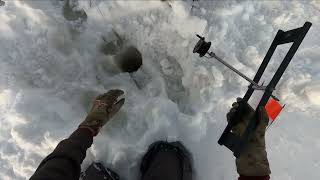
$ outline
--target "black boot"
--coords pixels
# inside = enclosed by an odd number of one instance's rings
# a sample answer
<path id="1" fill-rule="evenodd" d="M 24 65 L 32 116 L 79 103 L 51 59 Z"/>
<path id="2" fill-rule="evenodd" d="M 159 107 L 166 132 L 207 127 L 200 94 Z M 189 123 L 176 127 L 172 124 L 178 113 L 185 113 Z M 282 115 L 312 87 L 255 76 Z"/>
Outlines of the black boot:
<path id="1" fill-rule="evenodd" d="M 192 162 L 190 153 L 186 149 L 180 142 L 174 142 L 170 143 L 162 141 L 159 141 L 154 143 L 150 146 L 148 151 L 143 158 L 140 169 L 141 173 L 141 180 L 193 180 Z"/>

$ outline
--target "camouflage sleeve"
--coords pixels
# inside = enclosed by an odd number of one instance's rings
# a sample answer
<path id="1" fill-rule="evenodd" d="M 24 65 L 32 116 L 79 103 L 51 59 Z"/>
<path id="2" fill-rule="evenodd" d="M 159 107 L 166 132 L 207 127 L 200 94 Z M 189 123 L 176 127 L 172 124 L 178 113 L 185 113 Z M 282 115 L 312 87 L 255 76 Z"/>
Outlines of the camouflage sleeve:
<path id="1" fill-rule="evenodd" d="M 36 171 L 30 179 L 31 180 L 41 180 L 39 179 L 54 180 L 68 179 L 71 180 L 78 180 L 80 175 L 81 167 L 80 166 L 86 155 L 86 151 L 91 145 L 93 141 L 93 138 L 90 131 L 86 129 L 78 129 L 72 133 L 70 137 L 60 142 L 52 153 L 45 158 L 40 164 Z"/>

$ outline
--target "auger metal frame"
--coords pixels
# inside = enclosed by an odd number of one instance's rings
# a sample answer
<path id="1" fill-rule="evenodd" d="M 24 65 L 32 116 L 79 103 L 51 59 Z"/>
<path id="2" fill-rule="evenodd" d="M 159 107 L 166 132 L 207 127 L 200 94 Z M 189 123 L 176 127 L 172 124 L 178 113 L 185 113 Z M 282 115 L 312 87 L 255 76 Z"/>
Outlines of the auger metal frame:
<path id="1" fill-rule="evenodd" d="M 294 29 L 287 31 L 279 30 L 276 35 L 254 78 L 253 81 L 258 84 L 270 60 L 278 45 L 290 43 L 293 43 L 268 85 L 266 87 L 263 95 L 255 111 L 255 115 L 251 118 L 245 131 L 241 136 L 235 135 L 232 131 L 232 127 L 236 125 L 235 121 L 230 121 L 224 130 L 219 140 L 218 139 L 218 144 L 225 146 L 233 152 L 234 156 L 238 158 L 245 149 L 248 143 L 258 124 L 258 108 L 261 106 L 265 106 L 272 95 L 272 93 L 283 74 L 288 66 L 303 40 L 312 25 L 310 22 L 306 22 L 301 28 Z M 253 84 L 251 83 L 246 93 L 243 98 L 243 102 L 248 102 L 253 93 L 255 89 Z"/>

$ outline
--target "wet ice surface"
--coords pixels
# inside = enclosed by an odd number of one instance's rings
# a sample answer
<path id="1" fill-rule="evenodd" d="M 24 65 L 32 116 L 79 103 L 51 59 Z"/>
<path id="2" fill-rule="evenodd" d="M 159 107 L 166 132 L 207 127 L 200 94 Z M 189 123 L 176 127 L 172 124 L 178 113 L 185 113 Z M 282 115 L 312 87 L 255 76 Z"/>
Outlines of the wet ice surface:
<path id="1" fill-rule="evenodd" d="M 197 179 L 236 179 L 237 175 L 232 154 L 226 148 L 218 146 L 217 141 L 226 124 L 225 115 L 235 98 L 244 94 L 248 84 L 243 80 L 217 62 L 201 59 L 191 52 L 197 40 L 195 33 L 203 35 L 213 42 L 212 49 L 220 56 L 252 78 L 278 29 L 288 30 L 302 26 L 305 21 L 311 21 L 313 25 L 288 68 L 275 93 L 287 106 L 277 121 L 267 133 L 267 147 L 272 173 L 271 178 L 289 180 L 306 178 L 313 180 L 320 179 L 319 167 L 320 159 L 317 155 L 320 149 L 319 132 L 320 86 L 319 59 L 320 55 L 319 36 L 319 25 L 320 5 L 318 1 L 298 1 L 294 2 L 282 1 L 245 2 L 201 1 L 191 10 L 191 2 L 124 1 L 93 1 L 90 8 L 88 1 L 80 1 L 79 8 L 84 8 L 88 16 L 87 23 L 65 21 L 62 12 L 62 2 L 53 0 L 47 1 L 6 1 L 6 5 L 0 8 L 0 149 L 0 179 L 28 179 L 42 159 L 53 150 L 58 142 L 69 135 L 85 117 L 93 97 L 112 88 L 120 88 L 125 91 L 126 103 L 121 111 L 95 139 L 92 147 L 87 153 L 83 168 L 93 161 L 99 161 L 118 172 L 122 179 L 137 179 L 140 159 L 150 143 L 156 140 L 182 141 L 193 154 Z M 112 56 L 106 56 L 101 51 L 102 35 L 108 40 L 112 40 L 110 33 L 113 29 L 125 38 L 127 44 L 136 46 L 142 52 L 143 66 L 139 71 L 131 75 L 121 72 L 114 63 Z M 268 74 L 275 70 L 277 62 L 287 50 L 284 46 L 275 52 Z M 99 12 L 100 8 L 104 19 Z"/>

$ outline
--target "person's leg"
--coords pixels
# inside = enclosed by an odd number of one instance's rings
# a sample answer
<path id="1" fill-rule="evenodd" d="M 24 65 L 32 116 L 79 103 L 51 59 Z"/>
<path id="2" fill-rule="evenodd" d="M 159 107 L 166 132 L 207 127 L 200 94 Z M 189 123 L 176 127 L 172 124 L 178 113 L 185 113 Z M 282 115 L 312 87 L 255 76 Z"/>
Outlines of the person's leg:
<path id="1" fill-rule="evenodd" d="M 162 179 L 171 180 L 192 180 L 192 163 L 191 156 L 184 146 L 179 142 L 174 142 L 170 143 L 162 141 L 160 141 L 152 144 L 149 148 L 148 152 L 144 156 L 141 165 L 140 169 L 141 173 L 141 180 L 164 180 Z"/>

